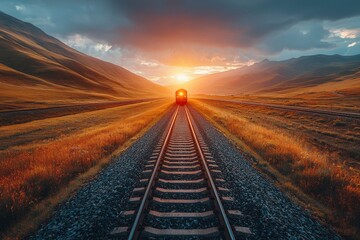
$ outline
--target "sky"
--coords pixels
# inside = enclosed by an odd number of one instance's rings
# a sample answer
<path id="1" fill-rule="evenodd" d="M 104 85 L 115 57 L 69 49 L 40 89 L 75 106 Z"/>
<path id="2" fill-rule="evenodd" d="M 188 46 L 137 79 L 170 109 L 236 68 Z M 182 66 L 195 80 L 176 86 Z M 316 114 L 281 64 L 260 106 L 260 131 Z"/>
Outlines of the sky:
<path id="1" fill-rule="evenodd" d="M 306 55 L 321 54 L 332 54 L 351 55 L 360 54 L 360 0 L 187 0 L 0 0 L 0 10 L 22 20 L 33 24 L 70 46 L 84 53 L 121 66 L 148 79 L 163 85 L 171 85 L 181 83 L 208 74 L 225 71 L 256 63 L 265 59 L 274 60 L 282 60 Z"/>

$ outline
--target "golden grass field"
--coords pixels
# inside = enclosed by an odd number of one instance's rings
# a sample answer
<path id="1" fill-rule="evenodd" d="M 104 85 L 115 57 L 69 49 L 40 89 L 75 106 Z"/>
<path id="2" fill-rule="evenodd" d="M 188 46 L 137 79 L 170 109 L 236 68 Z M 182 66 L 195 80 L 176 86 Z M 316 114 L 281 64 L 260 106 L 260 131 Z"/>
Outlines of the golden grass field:
<path id="1" fill-rule="evenodd" d="M 137 136 L 143 133 L 171 107 L 172 101 L 165 99 L 161 99 L 143 103 L 139 103 L 83 113 L 45 119 L 19 124 L 0 127 L 0 167 L 0 225 L 2 230 L 8 229 L 23 218 L 34 208 L 45 199 L 57 193 L 71 181 L 95 166 L 99 165 L 97 171 L 111 159 L 112 154 Z M 59 204 L 56 200 L 50 204 Z"/>
<path id="2" fill-rule="evenodd" d="M 337 92 L 321 91 L 323 92 L 303 92 L 296 95 L 273 93 L 261 95 L 249 95 L 251 94 L 239 95 L 217 96 L 215 95 L 211 96 L 211 99 L 223 99 L 253 102 L 273 104 L 281 105 L 285 105 L 305 107 L 314 108 L 319 108 L 327 110 L 332 110 L 341 111 L 360 112 L 360 92 L 355 89 L 351 94 L 344 94 Z M 209 96 L 205 95 L 196 95 L 195 98 L 209 98 Z"/>
<path id="3" fill-rule="evenodd" d="M 252 154 L 257 160 L 254 165 L 276 179 L 285 191 L 290 190 L 296 194 L 306 208 L 311 209 L 319 217 L 325 219 L 327 223 L 334 225 L 344 236 L 354 236 L 359 234 L 360 220 L 360 208 L 358 202 L 360 198 L 360 124 L 354 120 L 339 119 L 280 110 L 271 109 L 264 107 L 250 106 L 214 100 L 197 99 L 191 101 L 191 105 L 217 126 L 222 132 L 235 142 L 238 146 Z"/>

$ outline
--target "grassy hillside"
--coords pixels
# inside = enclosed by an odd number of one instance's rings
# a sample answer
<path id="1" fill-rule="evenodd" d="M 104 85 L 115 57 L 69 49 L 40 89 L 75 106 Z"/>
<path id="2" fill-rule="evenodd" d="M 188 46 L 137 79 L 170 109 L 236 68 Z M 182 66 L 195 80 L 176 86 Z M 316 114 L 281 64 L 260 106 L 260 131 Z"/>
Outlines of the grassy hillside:
<path id="1" fill-rule="evenodd" d="M 306 93 L 310 94 L 323 92 L 347 95 L 360 94 L 360 55 L 353 56 L 327 55 L 315 55 L 313 56 L 307 56 L 281 61 L 270 61 L 266 60 L 248 67 L 244 67 L 226 72 L 209 75 L 190 81 L 183 86 L 193 93 L 226 95 L 233 94 L 245 94 L 268 95 L 274 94 L 281 95 L 294 96 Z"/>
<path id="2" fill-rule="evenodd" d="M 166 89 L 124 69 L 118 66 L 83 54 L 71 48 L 32 25 L 0 12 L 0 89 L 1 93 L 0 100 L 2 107 L 32 103 L 64 103 L 78 101 L 111 100 L 118 100 L 124 98 L 139 98 L 157 96 L 168 94 Z"/>

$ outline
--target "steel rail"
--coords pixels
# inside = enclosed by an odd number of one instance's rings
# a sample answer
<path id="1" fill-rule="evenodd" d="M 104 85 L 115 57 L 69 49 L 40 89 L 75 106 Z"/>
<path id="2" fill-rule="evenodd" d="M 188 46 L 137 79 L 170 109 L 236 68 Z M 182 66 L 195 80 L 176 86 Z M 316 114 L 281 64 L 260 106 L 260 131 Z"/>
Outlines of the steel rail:
<path id="1" fill-rule="evenodd" d="M 175 122 L 177 116 L 178 114 L 179 108 L 178 106 L 172 118 L 172 120 L 167 134 L 163 144 L 160 152 L 157 158 L 155 166 L 147 186 L 139 208 L 137 213 L 133 224 L 128 237 L 128 240 L 138 239 L 140 233 L 139 229 L 144 218 L 146 208 L 147 208 L 149 202 L 149 198 L 151 195 L 156 178 L 157 177 L 160 164 L 162 158 L 164 154 L 170 138 Z"/>
<path id="2" fill-rule="evenodd" d="M 226 212 L 223 206 L 218 193 L 216 187 L 209 170 L 204 154 L 200 145 L 196 134 L 191 120 L 189 111 L 187 107 L 185 105 L 185 110 L 192 136 L 200 156 L 203 167 L 205 171 L 206 177 L 207 178 L 211 194 L 212 195 L 214 199 L 215 207 L 218 212 L 219 219 L 224 231 L 224 235 L 225 239 L 229 239 L 234 240 L 236 239 L 234 235 L 233 230 L 227 217 Z"/>

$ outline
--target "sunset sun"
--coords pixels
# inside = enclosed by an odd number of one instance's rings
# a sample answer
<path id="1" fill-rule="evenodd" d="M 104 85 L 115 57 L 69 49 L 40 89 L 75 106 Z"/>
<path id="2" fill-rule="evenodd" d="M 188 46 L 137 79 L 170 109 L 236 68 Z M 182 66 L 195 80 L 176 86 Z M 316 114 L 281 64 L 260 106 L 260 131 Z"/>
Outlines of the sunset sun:
<path id="1" fill-rule="evenodd" d="M 182 83 L 187 82 L 191 79 L 185 74 L 179 74 L 175 76 L 178 82 Z"/>

